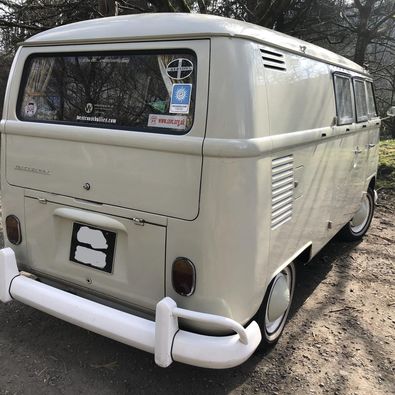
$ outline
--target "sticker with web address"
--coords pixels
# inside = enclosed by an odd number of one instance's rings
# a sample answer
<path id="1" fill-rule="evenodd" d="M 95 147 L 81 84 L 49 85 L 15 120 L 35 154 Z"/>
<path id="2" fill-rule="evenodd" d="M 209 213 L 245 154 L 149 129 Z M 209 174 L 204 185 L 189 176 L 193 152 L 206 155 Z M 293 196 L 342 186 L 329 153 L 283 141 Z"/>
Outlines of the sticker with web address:
<path id="1" fill-rule="evenodd" d="M 188 114 L 189 112 L 191 96 L 192 88 L 192 84 L 176 83 L 178 84 L 173 84 L 170 104 L 170 108 L 169 112 L 177 114 Z"/>

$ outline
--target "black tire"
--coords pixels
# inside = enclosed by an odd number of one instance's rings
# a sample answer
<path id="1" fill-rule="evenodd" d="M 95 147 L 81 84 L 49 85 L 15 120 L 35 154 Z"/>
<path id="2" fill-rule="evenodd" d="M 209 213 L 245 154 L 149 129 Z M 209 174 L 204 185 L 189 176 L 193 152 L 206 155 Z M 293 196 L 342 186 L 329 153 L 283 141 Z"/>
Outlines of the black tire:
<path id="1" fill-rule="evenodd" d="M 273 278 L 267 289 L 264 299 L 261 306 L 254 319 L 256 320 L 261 330 L 262 340 L 259 346 L 261 350 L 267 349 L 275 345 L 279 339 L 284 329 L 292 303 L 295 286 L 296 273 L 294 263 L 289 264 L 289 265 Z M 289 301 L 284 313 L 274 320 L 270 322 L 269 315 L 269 307 L 275 284 L 279 281 L 283 281 L 285 279 L 289 288 Z"/>
<path id="2" fill-rule="evenodd" d="M 370 187 L 367 192 L 364 196 L 361 202 L 361 205 L 358 211 L 350 221 L 342 228 L 338 234 L 338 238 L 343 241 L 354 242 L 359 240 L 365 235 L 369 228 L 373 217 L 375 205 L 374 202 L 374 192 Z M 358 218 L 358 224 L 354 224 L 355 218 Z"/>

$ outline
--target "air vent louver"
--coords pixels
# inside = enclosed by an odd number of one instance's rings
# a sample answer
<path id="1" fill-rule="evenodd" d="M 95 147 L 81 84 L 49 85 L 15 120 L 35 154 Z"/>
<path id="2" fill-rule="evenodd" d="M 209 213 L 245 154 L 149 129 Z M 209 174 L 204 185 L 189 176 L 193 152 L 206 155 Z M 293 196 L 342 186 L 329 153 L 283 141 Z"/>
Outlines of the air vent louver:
<path id="1" fill-rule="evenodd" d="M 264 65 L 264 67 L 269 69 L 282 71 L 286 71 L 286 66 L 283 54 L 263 49 L 259 49 L 262 54 L 262 58 Z"/>
<path id="2" fill-rule="evenodd" d="M 271 228 L 273 229 L 292 219 L 293 205 L 294 175 L 293 155 L 288 155 L 288 156 L 277 158 L 272 160 L 272 203 L 271 224 Z"/>

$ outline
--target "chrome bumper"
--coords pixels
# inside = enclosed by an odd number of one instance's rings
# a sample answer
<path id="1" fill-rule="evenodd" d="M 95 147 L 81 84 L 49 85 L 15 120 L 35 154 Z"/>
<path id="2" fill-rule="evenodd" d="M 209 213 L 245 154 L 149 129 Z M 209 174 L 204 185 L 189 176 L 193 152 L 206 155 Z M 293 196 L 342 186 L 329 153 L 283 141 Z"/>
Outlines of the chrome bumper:
<path id="1" fill-rule="evenodd" d="M 5 303 L 14 299 L 51 315 L 99 334 L 137 348 L 154 354 L 156 363 L 163 368 L 169 366 L 173 360 L 196 366 L 210 368 L 228 368 L 236 366 L 247 360 L 256 349 L 261 340 L 261 332 L 255 320 L 245 328 L 235 321 L 225 317 L 186 310 L 177 307 L 175 301 L 168 297 L 163 298 L 156 306 L 156 322 L 147 320 L 83 298 L 42 283 L 21 274 L 18 270 L 14 253 L 11 248 L 0 249 L 0 301 Z M 237 332 L 229 336 L 207 336 L 180 330 L 178 326 L 178 318 L 210 323 Z"/>

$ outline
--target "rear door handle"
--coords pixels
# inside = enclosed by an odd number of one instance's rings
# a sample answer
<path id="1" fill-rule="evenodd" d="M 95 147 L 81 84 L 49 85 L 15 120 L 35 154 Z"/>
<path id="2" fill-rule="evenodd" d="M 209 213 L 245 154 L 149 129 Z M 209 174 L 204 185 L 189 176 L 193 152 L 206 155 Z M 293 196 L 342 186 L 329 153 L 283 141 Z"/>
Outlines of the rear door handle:
<path id="1" fill-rule="evenodd" d="M 359 154 L 362 153 L 362 149 L 361 151 L 358 146 L 354 151 L 355 154 Z"/>
<path id="2" fill-rule="evenodd" d="M 368 149 L 374 148 L 376 145 L 377 144 L 369 143 L 367 146 Z"/>

